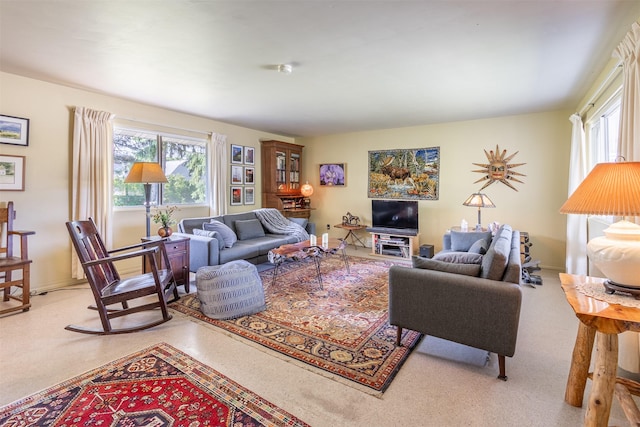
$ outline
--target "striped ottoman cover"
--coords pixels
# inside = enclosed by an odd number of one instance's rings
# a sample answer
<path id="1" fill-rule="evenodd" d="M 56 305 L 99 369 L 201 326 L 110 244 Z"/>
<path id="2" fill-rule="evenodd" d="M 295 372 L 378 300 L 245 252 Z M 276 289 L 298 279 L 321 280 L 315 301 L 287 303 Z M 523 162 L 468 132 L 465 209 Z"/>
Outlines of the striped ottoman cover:
<path id="1" fill-rule="evenodd" d="M 209 317 L 220 320 L 236 318 L 256 313 L 266 309 L 263 285 L 255 265 L 243 260 L 236 260 L 217 266 L 207 266 L 199 268 L 196 273 L 196 280 L 197 294 L 200 301 L 200 308 L 203 314 Z"/>

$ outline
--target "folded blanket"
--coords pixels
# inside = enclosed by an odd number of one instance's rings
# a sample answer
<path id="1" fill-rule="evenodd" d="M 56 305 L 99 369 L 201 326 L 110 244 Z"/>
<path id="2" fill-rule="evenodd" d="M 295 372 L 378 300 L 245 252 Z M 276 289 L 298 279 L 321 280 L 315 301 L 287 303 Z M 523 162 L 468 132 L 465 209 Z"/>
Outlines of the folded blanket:
<path id="1" fill-rule="evenodd" d="M 295 236 L 298 242 L 310 239 L 309 235 L 304 228 L 288 219 L 281 214 L 281 212 L 274 208 L 261 208 L 254 211 L 257 217 L 260 221 L 265 229 L 274 234 L 285 234 Z"/>

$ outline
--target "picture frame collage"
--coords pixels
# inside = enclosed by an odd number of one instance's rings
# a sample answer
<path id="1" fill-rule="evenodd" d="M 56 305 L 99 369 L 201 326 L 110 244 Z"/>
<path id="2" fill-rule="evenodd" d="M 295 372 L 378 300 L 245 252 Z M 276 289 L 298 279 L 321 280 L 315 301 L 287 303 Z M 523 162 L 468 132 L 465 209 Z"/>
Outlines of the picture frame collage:
<path id="1" fill-rule="evenodd" d="M 0 157 L 0 191 L 25 191 L 25 170 L 26 156 L 1 154 Z M 27 147 L 29 144 L 29 119 L 4 115 L 0 115 L 0 144 L 4 144 Z"/>
<path id="2" fill-rule="evenodd" d="M 231 155 L 230 180 L 231 184 L 230 193 L 230 203 L 232 206 L 239 205 L 255 205 L 255 147 L 244 146 L 231 144 Z"/>

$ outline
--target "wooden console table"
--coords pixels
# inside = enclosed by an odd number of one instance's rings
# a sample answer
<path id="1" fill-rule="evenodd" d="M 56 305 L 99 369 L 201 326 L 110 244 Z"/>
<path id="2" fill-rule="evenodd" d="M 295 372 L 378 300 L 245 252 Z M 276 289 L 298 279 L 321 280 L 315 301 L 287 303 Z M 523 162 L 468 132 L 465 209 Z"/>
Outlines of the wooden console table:
<path id="1" fill-rule="evenodd" d="M 560 279 L 562 288 L 568 301 L 580 322 L 572 357 L 571 365 L 565 393 L 565 401 L 572 406 L 581 407 L 589 369 L 594 341 L 595 339 L 597 352 L 593 376 L 593 384 L 589 397 L 584 426 L 607 426 L 616 382 L 618 353 L 618 334 L 625 331 L 640 332 L 640 309 L 606 302 L 581 293 L 576 286 L 586 283 L 602 284 L 606 279 L 560 273 Z"/>

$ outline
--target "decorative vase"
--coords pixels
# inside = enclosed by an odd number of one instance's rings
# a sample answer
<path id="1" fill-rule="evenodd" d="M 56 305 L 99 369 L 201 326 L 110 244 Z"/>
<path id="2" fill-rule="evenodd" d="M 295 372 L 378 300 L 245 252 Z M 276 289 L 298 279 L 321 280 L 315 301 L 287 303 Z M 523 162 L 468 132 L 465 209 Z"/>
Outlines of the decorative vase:
<path id="1" fill-rule="evenodd" d="M 168 237 L 172 234 L 172 230 L 171 228 L 167 226 L 168 227 L 162 227 L 158 229 L 158 235 L 161 237 Z"/>

